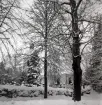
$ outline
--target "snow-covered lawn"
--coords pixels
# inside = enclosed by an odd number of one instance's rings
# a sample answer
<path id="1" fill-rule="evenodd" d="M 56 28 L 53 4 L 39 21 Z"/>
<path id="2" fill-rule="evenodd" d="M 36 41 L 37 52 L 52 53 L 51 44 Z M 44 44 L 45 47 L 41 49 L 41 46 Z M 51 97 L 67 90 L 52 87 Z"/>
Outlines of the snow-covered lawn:
<path id="1" fill-rule="evenodd" d="M 0 105 L 102 105 L 102 101 L 96 100 L 83 100 L 77 103 L 76 103 L 71 100 L 62 100 L 64 99 L 57 100 L 53 100 L 49 99 L 47 100 L 31 100 L 27 101 L 29 100 L 25 101 L 17 101 L 11 100 L 13 101 L 0 102 Z"/>

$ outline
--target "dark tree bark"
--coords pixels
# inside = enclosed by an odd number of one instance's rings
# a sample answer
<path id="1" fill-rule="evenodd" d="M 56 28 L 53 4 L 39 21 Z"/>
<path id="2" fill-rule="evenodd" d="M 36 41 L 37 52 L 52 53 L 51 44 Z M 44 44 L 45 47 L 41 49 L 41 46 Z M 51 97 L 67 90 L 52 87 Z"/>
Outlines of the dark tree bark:
<path id="1" fill-rule="evenodd" d="M 47 98 L 47 60 L 45 56 L 44 67 L 44 98 Z"/>
<path id="2" fill-rule="evenodd" d="M 80 48 L 80 43 L 79 36 L 80 32 L 78 26 L 78 16 L 77 12 L 78 6 L 77 8 L 76 1 L 74 0 L 70 0 L 71 10 L 72 24 L 72 28 L 73 42 L 73 49 L 72 47 L 73 51 L 73 62 L 72 66 L 74 74 L 74 97 L 73 95 L 74 101 L 80 101 L 81 99 L 81 85 L 82 71 L 80 65 L 81 61 Z"/>
<path id="3" fill-rule="evenodd" d="M 45 9 L 45 39 L 44 37 L 45 43 L 45 53 L 44 66 L 44 98 L 47 98 L 47 38 L 48 34 L 47 29 L 48 29 L 47 24 L 48 24 L 47 19 L 47 0 L 45 2 L 46 11 Z"/>

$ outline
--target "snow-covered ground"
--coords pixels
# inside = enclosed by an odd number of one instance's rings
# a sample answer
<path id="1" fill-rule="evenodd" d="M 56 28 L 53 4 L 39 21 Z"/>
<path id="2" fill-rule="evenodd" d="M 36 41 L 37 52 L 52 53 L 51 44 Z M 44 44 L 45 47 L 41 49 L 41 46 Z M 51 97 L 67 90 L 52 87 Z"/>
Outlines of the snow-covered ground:
<path id="1" fill-rule="evenodd" d="M 77 103 L 73 102 L 72 98 L 70 97 L 60 96 L 56 96 L 52 97 L 54 96 L 49 96 L 48 99 L 43 99 L 42 95 L 41 97 L 26 98 L 20 97 L 15 98 L 11 99 L 13 98 L 0 97 L 0 105 L 102 105 L 102 94 L 99 94 L 93 91 L 92 91 L 90 95 L 86 94 L 83 96 L 82 97 L 82 101 L 81 101 Z"/>
<path id="2" fill-rule="evenodd" d="M 84 100 L 80 102 L 76 103 L 72 101 L 68 100 L 64 100 L 60 99 L 62 100 L 36 100 L 22 101 L 16 101 L 4 102 L 0 102 L 0 105 L 102 105 L 102 101 L 91 101 L 93 100 L 88 101 Z"/>

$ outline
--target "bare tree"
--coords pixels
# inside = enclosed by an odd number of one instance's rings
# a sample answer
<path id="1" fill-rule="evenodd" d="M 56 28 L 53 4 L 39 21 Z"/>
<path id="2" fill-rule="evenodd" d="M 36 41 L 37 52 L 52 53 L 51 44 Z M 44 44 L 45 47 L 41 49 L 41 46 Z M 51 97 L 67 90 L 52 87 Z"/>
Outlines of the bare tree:
<path id="1" fill-rule="evenodd" d="M 31 36 L 32 40 L 33 38 L 32 43 L 34 43 L 34 48 L 41 47 L 42 51 L 44 51 L 45 55 L 44 53 L 44 67 L 45 87 L 44 98 L 47 98 L 47 69 L 48 55 L 49 51 L 47 50 L 52 50 L 48 48 L 52 48 L 49 46 L 53 46 L 54 48 L 55 43 L 58 44 L 58 39 L 60 35 L 60 33 L 63 34 L 63 29 L 62 31 L 61 26 L 62 26 L 58 19 L 59 17 L 59 16 L 58 12 L 55 11 L 58 11 L 57 8 L 53 8 L 55 7 L 53 3 L 54 2 L 50 2 L 45 0 L 37 0 L 33 6 L 31 8 L 30 14 L 31 14 L 33 15 L 29 15 L 29 17 L 30 21 L 25 21 L 25 27 L 29 28 L 28 29 L 28 33 L 30 36 L 33 32 L 34 34 Z M 36 42 L 35 37 L 37 37 L 37 41 Z M 56 41 L 55 39 L 56 37 Z M 59 27 L 61 28 L 58 28 Z M 60 41 L 59 42 L 60 44 Z"/>
<path id="2" fill-rule="evenodd" d="M 82 55 L 80 47 L 82 43 L 81 44 L 81 40 L 83 37 L 82 33 L 83 33 L 82 29 L 79 27 L 79 23 L 82 21 L 86 21 L 82 18 L 87 16 L 84 16 L 87 14 L 84 14 L 86 9 L 90 4 L 91 6 L 91 1 L 77 0 L 79 1 L 75 0 L 69 0 L 69 2 L 64 2 L 59 4 L 62 6 L 63 6 L 63 9 L 66 13 L 70 14 L 71 18 L 71 29 L 72 29 L 71 33 L 70 33 L 73 39 L 72 44 L 72 58 L 73 62 L 72 66 L 74 74 L 74 97 L 73 95 L 74 101 L 80 101 L 81 99 L 81 86 L 82 76 L 81 61 Z M 83 49 L 85 48 L 87 44 L 89 44 L 87 40 L 86 44 L 87 43 L 83 48 Z M 69 6 L 69 8 L 66 9 L 66 5 L 65 7 L 66 4 L 68 8 Z M 89 41 L 90 43 L 90 40 Z M 82 51 L 83 53 L 83 50 Z"/>

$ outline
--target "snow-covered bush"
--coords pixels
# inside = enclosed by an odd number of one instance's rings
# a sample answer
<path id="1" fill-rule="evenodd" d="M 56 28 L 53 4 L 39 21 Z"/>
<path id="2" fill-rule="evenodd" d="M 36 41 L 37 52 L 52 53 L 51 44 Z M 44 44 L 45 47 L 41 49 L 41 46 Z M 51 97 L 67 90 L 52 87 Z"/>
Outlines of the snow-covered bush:
<path id="1" fill-rule="evenodd" d="M 0 89 L 1 93 L 0 91 L 1 96 L 5 96 L 11 98 L 15 98 L 19 95 L 18 94 L 17 90 L 13 89 L 12 90 L 6 89 L 5 88 L 1 90 Z"/>
<path id="2" fill-rule="evenodd" d="M 5 85 L 0 85 L 0 95 L 2 96 L 11 97 L 9 98 L 24 97 L 39 97 L 40 95 L 44 95 L 44 87 L 33 87 L 19 86 Z M 56 88 L 48 87 L 48 96 L 63 95 L 72 97 L 73 91 L 72 89 L 58 88 Z M 90 87 L 88 87 L 82 90 L 83 93 L 87 93 L 87 95 L 90 91 Z"/>
<path id="3" fill-rule="evenodd" d="M 34 96 L 37 97 L 40 95 L 40 91 L 39 90 L 34 92 Z"/>
<path id="4" fill-rule="evenodd" d="M 63 95 L 68 96 L 72 96 L 69 91 L 67 91 L 63 93 L 65 94 Z"/>
<path id="5" fill-rule="evenodd" d="M 64 95 L 65 92 L 63 91 L 59 91 L 61 90 L 57 91 L 56 95 Z"/>
<path id="6" fill-rule="evenodd" d="M 24 90 L 20 91 L 20 92 L 19 96 L 22 97 L 29 97 L 30 96 L 28 91 Z"/>
<path id="7" fill-rule="evenodd" d="M 38 94 L 43 95 L 44 93 L 44 91 L 43 90 L 39 90 L 40 93 Z"/>
<path id="8" fill-rule="evenodd" d="M 96 84 L 98 85 L 94 84 L 92 86 L 94 91 L 95 90 L 97 92 L 102 93 L 102 84 Z"/>
<path id="9" fill-rule="evenodd" d="M 53 96 L 54 92 L 51 90 L 49 90 L 48 93 L 48 95 Z"/>

